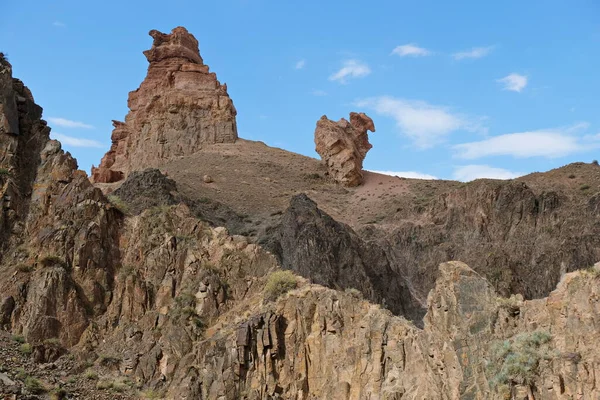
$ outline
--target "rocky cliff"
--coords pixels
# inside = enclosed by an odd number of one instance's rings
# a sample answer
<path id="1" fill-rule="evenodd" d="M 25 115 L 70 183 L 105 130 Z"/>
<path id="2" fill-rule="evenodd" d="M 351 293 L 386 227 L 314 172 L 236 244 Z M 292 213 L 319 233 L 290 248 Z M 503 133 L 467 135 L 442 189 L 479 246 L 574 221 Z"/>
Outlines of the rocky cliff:
<path id="1" fill-rule="evenodd" d="M 198 41 L 184 27 L 177 27 L 168 35 L 155 30 L 150 31 L 150 35 L 154 39 L 152 48 L 144 52 L 149 64 L 147 76 L 138 89 L 129 94 L 128 105 L 130 111 L 125 118 L 125 122 L 113 121 L 112 145 L 98 167 L 92 169 L 92 177 L 95 182 L 115 182 L 123 179 L 133 170 L 160 166 L 170 159 L 179 156 L 192 154 L 207 144 L 233 142 L 237 139 L 236 110 L 227 92 L 227 86 L 218 81 L 215 73 L 209 72 L 209 67 L 204 64 L 198 48 Z"/>
<path id="2" fill-rule="evenodd" d="M 389 201 L 396 211 L 375 222 L 352 226 L 336 220 L 306 195 L 286 196 L 287 209 L 271 213 L 265 197 L 268 226 L 236 210 L 235 204 L 208 198 L 210 184 L 225 192 L 223 175 L 194 192 L 187 183 L 169 179 L 157 170 L 128 171 L 126 181 L 107 199 L 77 167 L 77 162 L 54 141 L 29 90 L 12 76 L 11 64 L 0 57 L 0 235 L 0 327 L 23 345 L 7 345 L 8 336 L 0 334 L 0 393 L 11 398 L 45 398 L 42 392 L 52 389 L 57 396 L 87 398 L 246 399 L 533 399 L 598 398 L 600 266 L 592 264 L 598 255 L 598 196 L 579 188 L 548 191 L 540 178 L 524 182 L 476 182 L 465 186 L 447 185 L 427 202 L 400 196 Z M 171 35 L 155 34 L 155 51 L 148 54 L 149 60 L 195 62 L 194 42 L 179 29 Z M 309 193 L 324 200 L 324 204 L 339 215 L 342 205 L 325 201 L 324 191 L 343 198 L 349 191 L 317 175 L 303 178 L 311 181 Z M 36 389 L 27 373 L 38 376 L 45 387 Z M 505 295 L 519 290 L 526 295 L 499 296 L 497 288 Z M 234 184 L 238 191 L 247 184 L 237 179 Z M 451 259 L 469 260 L 473 269 L 462 263 Z"/>

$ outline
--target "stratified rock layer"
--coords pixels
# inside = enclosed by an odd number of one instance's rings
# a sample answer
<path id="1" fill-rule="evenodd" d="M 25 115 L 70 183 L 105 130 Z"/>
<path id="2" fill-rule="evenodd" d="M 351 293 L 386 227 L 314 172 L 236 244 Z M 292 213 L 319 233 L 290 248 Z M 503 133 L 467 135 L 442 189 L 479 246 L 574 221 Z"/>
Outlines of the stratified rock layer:
<path id="1" fill-rule="evenodd" d="M 330 175 L 338 182 L 346 186 L 358 186 L 363 182 L 362 165 L 366 154 L 372 147 L 368 140 L 368 131 L 375 132 L 374 122 L 366 114 L 351 112 L 349 121 L 342 119 L 337 122 L 331 121 L 325 115 L 318 121 L 315 133 L 315 140 L 316 150 L 326 164 Z"/>
<path id="2" fill-rule="evenodd" d="M 150 63 L 147 76 L 138 89 L 129 93 L 128 106 L 130 111 L 123 122 L 113 121 L 112 146 L 103 158 L 99 167 L 92 169 L 92 177 L 95 182 L 115 182 L 123 179 L 132 171 L 153 167 L 157 167 L 172 158 L 191 154 L 201 149 L 204 144 L 234 142 L 237 138 L 236 111 L 232 101 L 228 95 L 226 86 L 218 81 L 215 73 L 211 73 L 199 53 L 198 42 L 184 27 L 177 27 L 168 35 L 155 30 L 149 31 L 154 40 L 152 48 L 143 53 Z"/>

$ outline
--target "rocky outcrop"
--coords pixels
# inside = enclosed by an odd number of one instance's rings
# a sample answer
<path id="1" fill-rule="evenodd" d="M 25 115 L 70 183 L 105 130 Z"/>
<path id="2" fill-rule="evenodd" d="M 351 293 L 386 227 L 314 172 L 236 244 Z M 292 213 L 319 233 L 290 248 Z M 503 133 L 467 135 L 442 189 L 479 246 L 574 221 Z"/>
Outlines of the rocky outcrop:
<path id="1" fill-rule="evenodd" d="M 148 209 L 176 205 L 181 203 L 187 205 L 193 214 L 198 218 L 214 227 L 226 227 L 231 234 L 243 234 L 247 236 L 253 232 L 254 226 L 246 217 L 237 213 L 227 206 L 217 201 L 208 198 L 190 199 L 180 193 L 175 182 L 163 174 L 157 169 L 146 169 L 146 170 L 133 172 L 118 189 L 114 191 L 110 197 L 121 203 L 127 213 L 137 215 Z"/>
<path id="2" fill-rule="evenodd" d="M 154 41 L 151 49 L 144 52 L 149 64 L 147 76 L 138 89 L 129 94 L 128 105 L 130 111 L 123 122 L 113 121 L 112 145 L 98 167 L 92 169 L 92 177 L 95 182 L 114 182 L 122 180 L 132 171 L 158 166 L 175 157 L 192 154 L 201 149 L 203 145 L 214 143 L 229 143 L 237 140 L 236 110 L 227 92 L 227 86 L 218 81 L 215 73 L 211 73 L 199 53 L 197 40 L 184 27 L 177 27 L 168 35 L 155 30 L 149 31 Z"/>
<path id="3" fill-rule="evenodd" d="M 402 315 L 420 324 L 425 310 L 414 299 L 403 277 L 393 269 L 383 249 L 374 242 L 365 242 L 348 226 L 336 221 L 316 206 L 318 205 L 305 195 L 301 194 L 293 197 L 279 224 L 261 237 L 259 242 L 277 256 L 282 267 L 291 270 L 315 283 L 340 290 L 351 289 L 357 290 L 366 298 L 374 302 L 383 304 L 396 315 Z"/>
<path id="4" fill-rule="evenodd" d="M 329 173 L 334 180 L 346 186 L 359 186 L 363 180 L 362 169 L 363 161 L 367 153 L 372 147 L 368 140 L 368 131 L 375 132 L 373 121 L 366 114 L 351 112 L 349 122 L 343 118 L 336 122 L 330 120 L 324 115 L 317 123 L 315 134 L 316 151 L 321 157 L 327 166 Z"/>
<path id="5" fill-rule="evenodd" d="M 5 107 L 3 119 L 13 121 L 11 131 L 0 132 L 0 165 L 3 170 L 0 206 L 0 226 L 3 237 L 0 243 L 1 274 L 5 279 L 0 280 L 0 290 L 6 298 L 2 307 L 2 324 L 14 332 L 25 335 L 30 342 L 35 344 L 51 338 L 56 339 L 64 346 L 75 345 L 93 315 L 103 312 L 110 301 L 113 263 L 118 256 L 118 248 L 114 247 L 118 228 L 118 212 L 111 207 L 99 189 L 94 188 L 83 171 L 78 171 L 76 161 L 61 149 L 60 143 L 49 138 L 50 130 L 41 118 L 42 109 L 35 104 L 29 90 L 18 80 L 12 79 L 10 64 L 0 61 L 0 91 L 3 104 L 14 101 L 16 108 Z"/>
<path id="6" fill-rule="evenodd" d="M 595 199 L 574 196 L 566 190 L 546 190 L 537 192 L 525 182 L 480 180 L 468 184 L 432 199 L 430 204 L 393 225 L 383 226 L 372 225 L 359 231 L 361 237 L 378 243 L 386 252 L 395 271 L 410 282 L 411 292 L 424 307 L 428 293 L 433 287 L 438 276 L 438 264 L 450 260 L 461 260 L 486 277 L 503 297 L 518 293 L 527 298 L 538 298 L 546 296 L 553 290 L 563 274 L 592 265 L 600 258 L 600 221 L 590 205 Z"/>

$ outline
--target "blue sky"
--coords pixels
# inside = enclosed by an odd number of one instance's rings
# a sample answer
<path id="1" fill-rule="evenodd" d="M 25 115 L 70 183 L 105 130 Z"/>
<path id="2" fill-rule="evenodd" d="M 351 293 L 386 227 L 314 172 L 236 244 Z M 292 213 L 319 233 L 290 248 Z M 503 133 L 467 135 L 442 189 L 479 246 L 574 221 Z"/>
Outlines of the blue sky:
<path id="1" fill-rule="evenodd" d="M 88 172 L 110 146 L 111 119 L 124 120 L 128 92 L 137 88 L 146 74 L 147 62 L 141 51 L 150 48 L 152 40 L 147 34 L 152 28 L 166 32 L 182 24 L 199 39 L 201 55 L 222 82 L 226 83 L 237 110 L 239 136 L 315 157 L 313 135 L 316 122 L 324 113 L 331 119 L 348 118 L 349 111 L 364 111 L 373 118 L 377 131 L 369 136 L 374 146 L 365 159 L 365 169 L 398 172 L 403 175 L 468 180 L 481 176 L 507 178 L 526 173 L 551 169 L 575 161 L 590 161 L 597 157 L 600 144 L 600 71 L 600 3 L 591 0 L 553 1 L 331 1 L 231 0 L 209 1 L 103 1 L 99 2 L 34 0 L 27 2 L 4 2 L 0 7 L 0 50 L 8 53 L 15 75 L 29 86 L 56 136 Z"/>

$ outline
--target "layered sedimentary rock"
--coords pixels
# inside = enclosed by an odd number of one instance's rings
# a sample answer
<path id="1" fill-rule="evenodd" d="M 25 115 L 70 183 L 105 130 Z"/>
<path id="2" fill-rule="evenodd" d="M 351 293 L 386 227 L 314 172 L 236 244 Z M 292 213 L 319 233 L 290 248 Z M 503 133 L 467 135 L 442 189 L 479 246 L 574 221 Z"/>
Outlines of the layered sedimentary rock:
<path id="1" fill-rule="evenodd" d="M 327 166 L 330 175 L 338 182 L 346 186 L 359 186 L 363 181 L 362 167 L 364 159 L 367 153 L 372 147 L 368 140 L 368 131 L 375 132 L 374 122 L 366 114 L 351 112 L 349 121 L 343 118 L 336 122 L 329 120 L 325 115 L 318 121 L 314 136 L 315 140 L 316 150 Z"/>
<path id="2" fill-rule="evenodd" d="M 112 145 L 98 167 L 92 169 L 92 177 L 95 182 L 115 182 L 123 179 L 132 171 L 149 167 L 157 167 L 174 157 L 188 155 L 197 151 L 204 145 L 214 143 L 229 143 L 237 140 L 236 110 L 227 92 L 227 86 L 218 81 L 215 73 L 209 72 L 209 67 L 204 64 L 198 48 L 198 42 L 184 27 L 177 27 L 168 35 L 155 30 L 149 31 L 154 41 L 151 49 L 144 52 L 149 64 L 148 73 L 139 88 L 129 94 L 128 105 L 130 111 L 125 118 L 125 122 L 113 121 Z"/>

